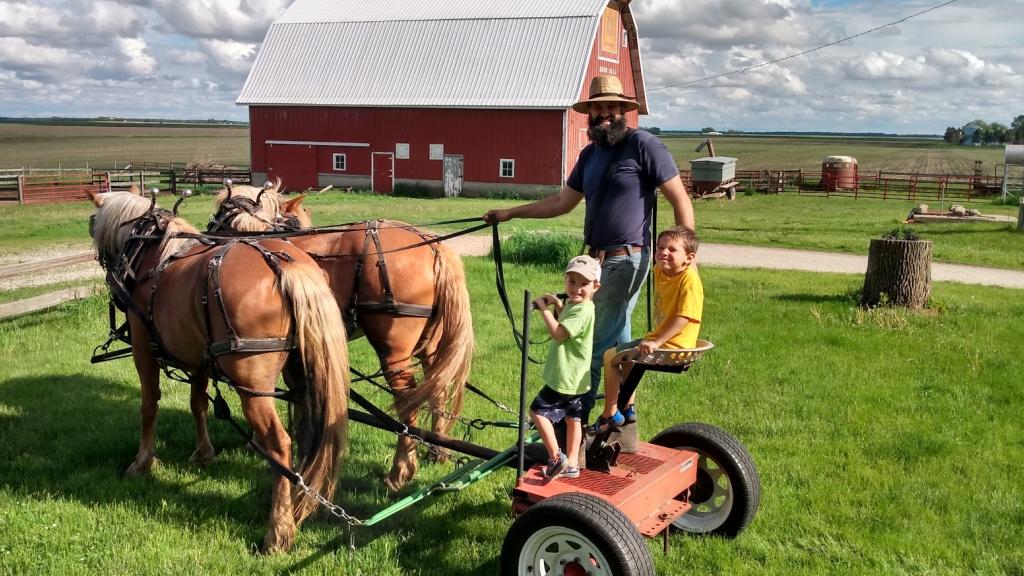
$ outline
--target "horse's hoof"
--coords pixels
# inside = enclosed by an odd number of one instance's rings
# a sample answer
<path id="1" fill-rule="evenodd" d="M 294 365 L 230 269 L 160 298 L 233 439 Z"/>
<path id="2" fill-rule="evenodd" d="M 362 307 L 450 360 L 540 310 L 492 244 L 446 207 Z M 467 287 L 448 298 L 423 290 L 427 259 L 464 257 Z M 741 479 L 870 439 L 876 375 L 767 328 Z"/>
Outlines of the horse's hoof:
<path id="1" fill-rule="evenodd" d="M 427 452 L 425 456 L 426 461 L 433 464 L 442 464 L 449 461 L 449 454 L 445 451 L 431 447 Z"/>
<path id="2" fill-rule="evenodd" d="M 201 448 L 196 448 L 189 458 L 189 462 L 201 467 L 205 467 L 215 461 L 216 455 L 214 449 L 211 447 L 205 447 Z"/>
<path id="3" fill-rule="evenodd" d="M 263 543 L 260 548 L 261 554 L 270 555 L 289 552 L 293 548 L 296 529 L 294 523 L 288 526 L 271 527 L 265 536 Z"/>
<path id="4" fill-rule="evenodd" d="M 394 493 L 398 492 L 403 489 L 407 481 L 394 479 L 390 476 L 386 476 L 382 479 L 389 493 Z"/>
<path id="5" fill-rule="evenodd" d="M 125 477 L 130 478 L 147 475 L 159 464 L 159 460 L 155 456 L 143 459 L 136 459 L 128 468 L 125 473 Z"/>

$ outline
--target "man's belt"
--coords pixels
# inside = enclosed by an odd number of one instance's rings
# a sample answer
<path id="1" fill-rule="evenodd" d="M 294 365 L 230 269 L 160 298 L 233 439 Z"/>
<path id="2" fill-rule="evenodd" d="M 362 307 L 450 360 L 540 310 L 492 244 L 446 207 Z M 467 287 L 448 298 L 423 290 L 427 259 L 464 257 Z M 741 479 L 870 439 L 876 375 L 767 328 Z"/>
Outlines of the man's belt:
<path id="1" fill-rule="evenodd" d="M 594 248 L 590 248 L 589 255 L 602 261 L 606 258 L 627 255 L 631 255 L 635 252 L 642 251 L 646 246 L 635 244 L 628 244 L 626 245 L 622 245 L 614 246 L 602 249 Z"/>

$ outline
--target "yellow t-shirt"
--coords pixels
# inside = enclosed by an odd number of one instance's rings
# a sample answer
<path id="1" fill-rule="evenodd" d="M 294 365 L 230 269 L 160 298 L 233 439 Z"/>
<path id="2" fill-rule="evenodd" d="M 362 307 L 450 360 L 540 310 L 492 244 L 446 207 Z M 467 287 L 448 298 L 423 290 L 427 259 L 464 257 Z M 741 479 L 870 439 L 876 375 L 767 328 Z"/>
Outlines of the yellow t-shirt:
<path id="1" fill-rule="evenodd" d="M 695 348 L 699 333 L 703 307 L 703 286 L 695 266 L 691 264 L 680 273 L 674 276 L 667 276 L 660 267 L 655 267 L 654 280 L 656 317 L 658 329 L 646 335 L 645 340 L 654 337 L 666 323 L 676 316 L 682 316 L 690 320 L 683 330 L 664 343 L 661 348 Z"/>

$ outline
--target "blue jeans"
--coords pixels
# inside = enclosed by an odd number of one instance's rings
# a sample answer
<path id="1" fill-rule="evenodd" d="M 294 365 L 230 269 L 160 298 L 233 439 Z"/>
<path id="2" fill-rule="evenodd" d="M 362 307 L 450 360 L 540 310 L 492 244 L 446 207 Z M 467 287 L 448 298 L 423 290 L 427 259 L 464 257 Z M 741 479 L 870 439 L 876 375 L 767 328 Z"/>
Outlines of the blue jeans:
<path id="1" fill-rule="evenodd" d="M 631 333 L 631 318 L 642 287 L 647 278 L 650 264 L 650 253 L 645 249 L 628 254 L 605 259 L 602 266 L 601 285 L 594 297 L 595 309 L 595 326 L 591 372 L 591 387 L 582 397 L 584 422 L 590 422 L 589 414 L 596 402 L 597 391 L 601 389 L 603 354 L 608 349 L 633 340 Z"/>

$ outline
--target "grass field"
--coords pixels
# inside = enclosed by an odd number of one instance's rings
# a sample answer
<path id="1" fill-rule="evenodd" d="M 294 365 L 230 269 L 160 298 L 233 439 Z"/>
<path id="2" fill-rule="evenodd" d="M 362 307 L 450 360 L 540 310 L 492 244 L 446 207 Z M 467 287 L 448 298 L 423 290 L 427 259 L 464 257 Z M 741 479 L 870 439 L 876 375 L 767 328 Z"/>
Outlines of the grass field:
<path id="1" fill-rule="evenodd" d="M 919 172 L 923 174 L 972 174 L 975 160 L 983 160 L 983 174 L 994 175 L 995 166 L 1003 162 L 1003 148 L 999 146 L 981 147 L 951 146 L 940 140 L 901 138 L 880 138 L 801 136 L 748 136 L 724 135 L 712 137 L 717 155 L 737 158 L 737 170 L 776 169 L 803 169 L 809 171 L 820 171 L 823 158 L 830 155 L 854 156 L 858 161 L 858 169 L 862 172 Z M 705 138 L 697 136 L 661 136 L 682 170 L 689 169 L 689 160 L 707 156 L 707 150 L 698 153 L 693 151 Z"/>
<path id="2" fill-rule="evenodd" d="M 232 127 L 210 128 L 80 126 L 56 126 L 0 123 L 0 168 L 45 167 L 83 168 L 87 164 L 107 167 L 116 162 L 122 165 L 130 161 L 171 162 L 211 161 L 229 165 L 249 165 L 249 129 Z"/>
<path id="3" fill-rule="evenodd" d="M 736 201 L 699 201 L 695 203 L 698 234 L 703 242 L 815 249 L 866 255 L 870 241 L 900 225 L 913 206 L 914 202 L 785 195 L 740 196 Z M 488 209 L 515 205 L 517 201 L 478 199 L 420 199 L 376 196 L 370 194 L 330 192 L 309 196 L 303 204 L 312 211 L 315 224 L 324 225 L 378 218 L 389 218 L 420 224 L 482 215 Z M 1012 225 L 1003 223 L 918 224 L 914 229 L 922 238 L 933 241 L 934 260 L 939 261 L 1017 269 L 1024 269 L 1024 234 L 1016 233 Z M 47 206 L 0 206 L 0 255 L 28 251 L 51 245 L 88 247 L 87 218 L 92 210 L 90 202 Z M 517 230 L 549 230 L 580 235 L 583 207 L 578 207 L 573 213 L 551 220 L 515 220 L 501 226 L 503 234 Z M 196 196 L 183 205 L 182 216 L 203 229 L 213 209 L 210 196 Z M 985 214 L 1017 215 L 1015 207 L 975 204 Z M 670 224 L 670 212 L 663 200 L 659 213 L 659 230 Z M 437 229 L 454 230 L 462 226 L 448 225 Z M 163 198 L 161 205 L 171 205 L 171 198 Z"/>
<path id="4" fill-rule="evenodd" d="M 55 126 L 0 123 L 0 168 L 35 166 L 54 167 L 60 162 L 63 166 L 106 165 L 131 161 L 169 162 L 210 161 L 235 165 L 249 165 L 248 129 L 231 127 L 217 128 L 70 126 Z M 752 170 L 762 168 L 820 170 L 822 159 L 828 155 L 848 155 L 857 157 L 861 171 L 944 173 L 968 174 L 973 171 L 975 159 L 984 161 L 984 174 L 992 174 L 996 164 L 1002 164 L 1003 147 L 971 147 L 949 146 L 939 140 L 905 138 L 798 136 L 754 136 L 724 135 L 713 138 L 717 155 L 738 157 L 737 170 Z M 667 136 L 661 136 L 683 170 L 689 169 L 689 160 L 708 155 L 692 151 L 704 138 L 697 136 Z"/>
<path id="5" fill-rule="evenodd" d="M 727 429 L 749 448 L 762 476 L 762 508 L 748 530 L 736 540 L 674 536 L 667 556 L 658 541 L 647 542 L 659 574 L 843 574 L 1024 575 L 1023 447 L 1019 423 L 1024 397 L 1018 384 L 1024 365 L 1019 353 L 1024 305 L 1013 290 L 940 284 L 933 291 L 938 308 L 925 315 L 855 309 L 850 296 L 859 279 L 825 274 L 736 270 L 702 268 L 706 292 L 704 336 L 718 345 L 685 376 L 653 375 L 640 387 L 641 432 L 645 438 L 679 421 L 704 421 Z M 222 422 L 210 425 L 220 459 L 205 471 L 186 463 L 194 439 L 185 386 L 165 382 L 159 426 L 161 464 L 150 478 L 127 480 L 120 476 L 138 446 L 138 382 L 129 360 L 91 366 L 87 356 L 106 333 L 106 301 L 94 298 L 0 325 L 0 574 L 197 574 L 201 573 L 395 575 L 495 575 L 502 539 L 511 522 L 508 495 L 514 473 L 502 471 L 460 493 L 436 497 L 378 526 L 356 532 L 357 550 L 349 552 L 343 527 L 321 515 L 302 526 L 294 553 L 264 559 L 252 553 L 263 532 L 268 499 L 267 466 Z M 508 405 L 515 402 L 519 357 L 495 297 L 492 264 L 482 257 L 467 259 L 478 347 L 471 381 Z M 391 502 L 378 479 L 387 470 L 393 438 L 355 423 L 337 501 L 361 518 Z M 559 286 L 557 270 L 512 266 L 506 270 L 513 302 L 520 302 L 522 289 L 553 290 Z M 494 447 L 510 446 L 515 433 L 491 428 L 473 433 L 473 441 Z M 506 416 L 472 395 L 465 414 L 500 421 Z M 373 366 L 364 342 L 352 344 L 354 365 Z M 439 478 L 449 466 L 425 466 L 420 479 Z M 384 394 L 362 387 L 375 401 L 386 402 Z M 540 368 L 530 367 L 535 390 Z"/>

